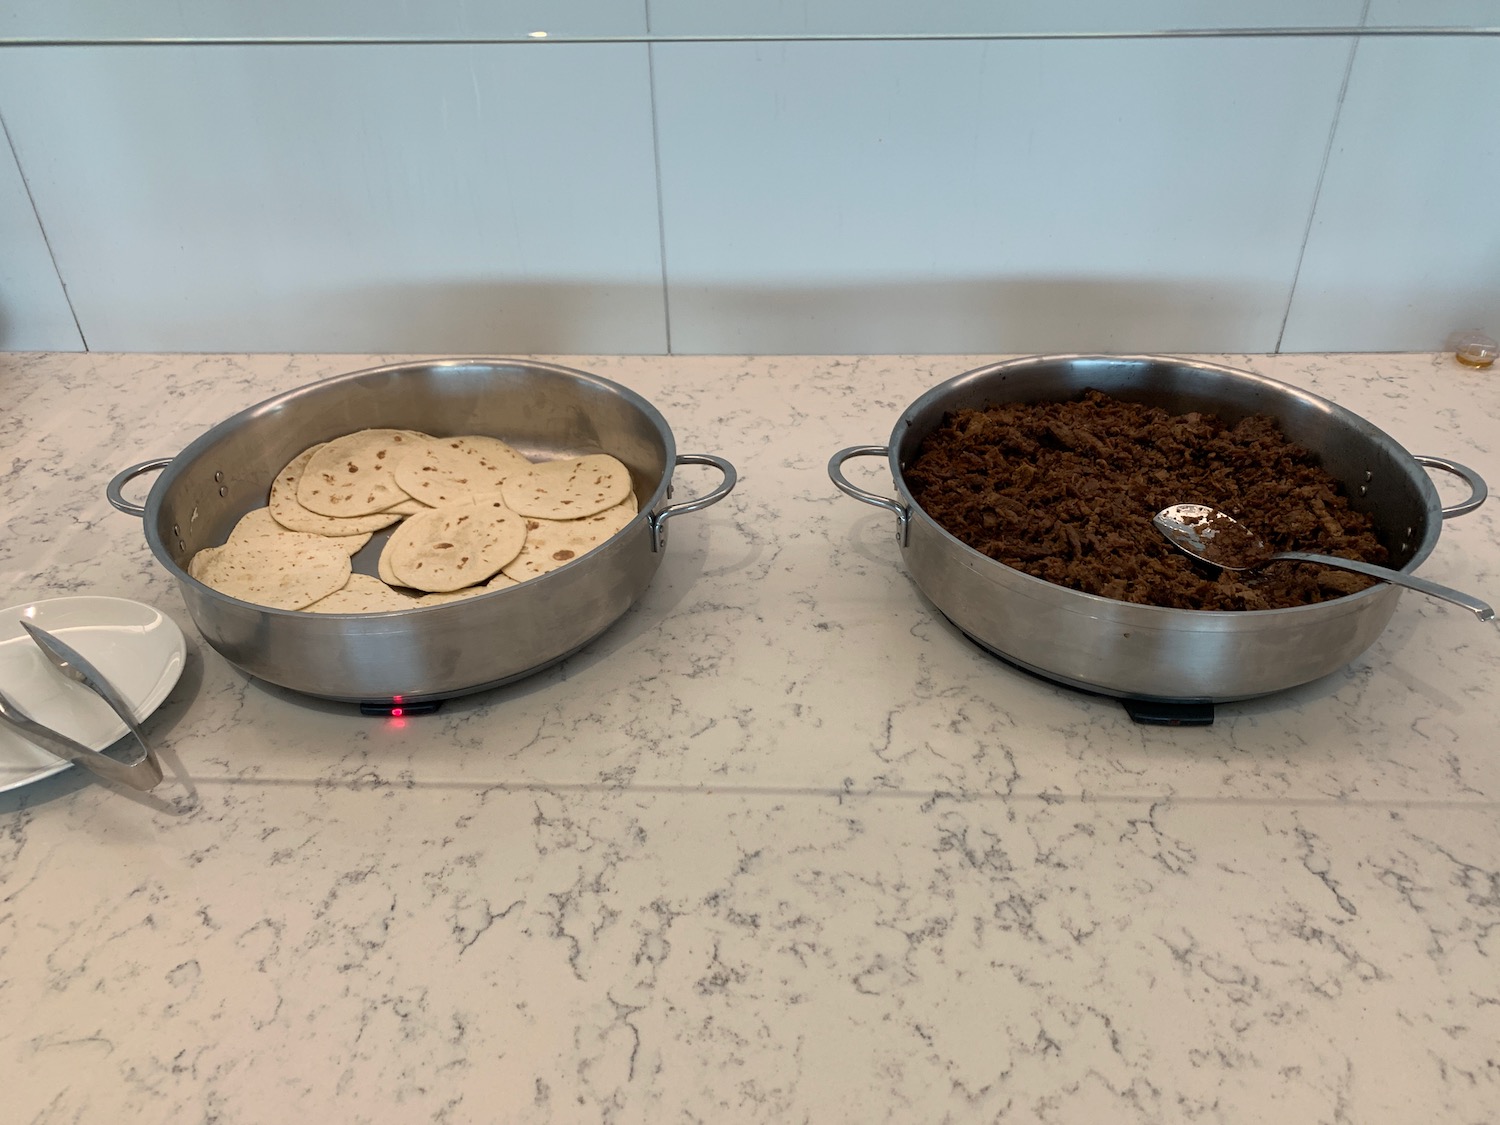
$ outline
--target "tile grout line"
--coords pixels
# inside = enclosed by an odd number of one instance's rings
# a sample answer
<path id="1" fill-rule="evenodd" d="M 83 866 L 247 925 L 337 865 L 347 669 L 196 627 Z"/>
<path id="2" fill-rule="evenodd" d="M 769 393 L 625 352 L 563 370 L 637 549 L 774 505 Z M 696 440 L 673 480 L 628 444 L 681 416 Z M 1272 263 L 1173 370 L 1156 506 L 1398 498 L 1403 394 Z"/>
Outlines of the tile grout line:
<path id="1" fill-rule="evenodd" d="M 584 34 L 540 40 L 509 35 L 331 35 L 155 37 L 139 36 L 94 37 L 0 36 L 0 49 L 71 48 L 289 47 L 470 46 L 515 45 L 551 50 L 571 45 L 628 45 L 642 43 L 758 43 L 819 42 L 1076 41 L 1316 38 L 1500 38 L 1500 25 L 1451 26 L 1447 25 L 1369 26 L 1363 20 L 1356 26 L 1278 26 L 1231 28 L 1168 28 L 1155 30 L 936 32 L 682 34 L 664 35 L 646 34 Z"/>
<path id="2" fill-rule="evenodd" d="M 89 352 L 89 347 L 66 283 L 63 277 L 23 165 L 2 113 L 0 113 L 0 131 L 4 136 L 16 167 L 39 231 L 42 237 L 57 279 L 84 351 Z"/>
<path id="3" fill-rule="evenodd" d="M 648 70 L 648 90 L 650 105 L 652 146 L 658 228 L 658 243 L 661 277 L 661 288 L 663 300 L 664 346 L 665 354 L 672 355 L 673 351 L 668 273 L 662 174 L 654 60 L 655 43 L 647 42 L 646 46 Z M 651 27 L 651 0 L 644 0 L 646 24 L 648 35 Z"/>
<path id="4" fill-rule="evenodd" d="M 1282 346 L 1292 310 L 1326 175 L 1336 138 L 1360 40 L 1356 34 L 1351 41 L 1343 77 L 1339 91 L 1303 235 L 1296 262 L 1284 312 L 1273 354 L 1282 354 Z M 1365 0 L 1360 22 L 1362 29 L 1368 19 L 1369 8 L 1372 0 Z"/>
<path id="5" fill-rule="evenodd" d="M 658 229 L 658 244 L 660 260 L 665 346 L 666 355 L 673 354 L 665 224 L 655 76 L 654 69 L 654 45 L 647 43 L 647 51 L 653 158 Z"/>
<path id="6" fill-rule="evenodd" d="M 1235 806 L 1273 808 L 1327 808 L 1357 810 L 1461 810 L 1488 811 L 1500 808 L 1500 802 L 1487 798 L 1472 800 L 1431 799 L 1419 800 L 1395 798 L 1357 801 L 1332 797 L 1271 797 L 1197 796 L 1177 794 L 1078 794 L 1047 791 L 1012 794 L 993 792 L 968 795 L 936 789 L 865 789 L 834 786 L 758 785 L 703 786 L 661 783 L 620 785 L 600 782 L 519 781 L 472 782 L 414 781 L 403 787 L 412 791 L 468 790 L 478 794 L 496 791 L 513 793 L 546 792 L 635 794 L 671 797 L 741 797 L 916 801 L 951 804 L 1017 804 L 1118 806 L 1163 805 L 1182 807 Z M 277 787 L 330 786 L 328 778 L 274 778 L 206 777 L 192 779 L 195 786 L 215 785 L 272 788 Z M 343 786 L 332 782 L 332 788 L 368 786 L 368 779 Z"/>

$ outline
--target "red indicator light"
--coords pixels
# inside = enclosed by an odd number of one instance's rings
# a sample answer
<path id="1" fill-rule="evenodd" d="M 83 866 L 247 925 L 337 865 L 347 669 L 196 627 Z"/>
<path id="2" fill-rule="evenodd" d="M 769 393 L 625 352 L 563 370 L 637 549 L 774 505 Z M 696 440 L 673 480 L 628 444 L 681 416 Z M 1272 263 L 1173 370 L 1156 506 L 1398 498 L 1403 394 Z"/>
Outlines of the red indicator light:
<path id="1" fill-rule="evenodd" d="M 430 714 L 440 709 L 441 700 L 421 700 L 409 703 L 403 702 L 403 697 L 398 696 L 387 700 L 360 702 L 360 713 L 369 716 L 376 716 L 393 719 Z"/>

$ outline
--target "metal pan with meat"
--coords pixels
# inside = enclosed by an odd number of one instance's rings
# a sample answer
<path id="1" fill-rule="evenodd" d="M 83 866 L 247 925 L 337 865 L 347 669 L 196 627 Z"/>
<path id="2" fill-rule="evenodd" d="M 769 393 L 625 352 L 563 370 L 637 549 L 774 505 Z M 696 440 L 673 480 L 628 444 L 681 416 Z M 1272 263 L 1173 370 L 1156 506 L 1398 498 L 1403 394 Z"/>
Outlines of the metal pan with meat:
<path id="1" fill-rule="evenodd" d="M 903 561 L 914 582 L 941 613 L 981 644 L 1016 664 L 1069 685 L 1120 697 L 1150 700 L 1215 702 L 1254 697 L 1308 682 L 1345 665 L 1373 644 L 1393 614 L 1401 590 L 1384 582 L 1305 604 L 1259 609 L 1196 609 L 1136 602 L 1069 587 L 995 560 L 945 529 L 916 499 L 907 475 L 926 439 L 956 413 L 1010 403 L 1068 403 L 1092 390 L 1176 415 L 1212 414 L 1231 425 L 1255 416 L 1271 418 L 1285 438 L 1310 452 L 1318 465 L 1340 484 L 1351 508 L 1366 517 L 1389 567 L 1408 574 L 1433 552 L 1444 520 L 1472 510 L 1485 498 L 1485 484 L 1474 472 L 1443 458 L 1414 456 L 1370 422 L 1326 399 L 1251 372 L 1175 358 L 1064 355 L 1023 358 L 979 368 L 938 385 L 912 403 L 897 420 L 887 445 L 852 446 L 833 455 L 828 472 L 840 491 L 894 513 Z M 843 477 L 843 463 L 860 456 L 885 456 L 897 494 L 893 500 L 858 487 Z M 1444 508 L 1426 469 L 1451 471 L 1467 480 L 1472 491 L 1466 502 Z M 1141 496 L 1138 515 L 1149 523 L 1154 499 Z"/>

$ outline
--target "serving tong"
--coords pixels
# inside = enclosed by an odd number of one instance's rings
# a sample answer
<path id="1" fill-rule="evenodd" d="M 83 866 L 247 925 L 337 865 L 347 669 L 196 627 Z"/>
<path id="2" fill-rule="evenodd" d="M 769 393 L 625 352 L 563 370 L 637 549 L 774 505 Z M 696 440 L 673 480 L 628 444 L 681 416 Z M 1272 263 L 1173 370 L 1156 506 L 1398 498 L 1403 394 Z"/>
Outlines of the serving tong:
<path id="1" fill-rule="evenodd" d="M 23 620 L 20 624 L 49 660 L 64 676 L 86 687 L 102 698 L 124 722 L 142 750 L 142 754 L 135 762 L 122 762 L 90 748 L 30 718 L 0 691 L 0 723 L 14 729 L 24 737 L 56 756 L 83 767 L 106 779 L 140 791 L 149 791 L 162 781 L 163 771 L 156 753 L 147 741 L 128 703 L 115 687 L 82 655 L 52 634 Z"/>

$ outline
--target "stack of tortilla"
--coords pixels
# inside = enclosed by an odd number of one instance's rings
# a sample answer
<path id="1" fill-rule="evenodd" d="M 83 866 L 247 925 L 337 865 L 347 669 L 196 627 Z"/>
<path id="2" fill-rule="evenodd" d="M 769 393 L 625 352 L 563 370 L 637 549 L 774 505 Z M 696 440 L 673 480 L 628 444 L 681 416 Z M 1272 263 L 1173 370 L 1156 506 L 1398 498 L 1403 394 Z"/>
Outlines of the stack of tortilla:
<path id="1" fill-rule="evenodd" d="M 606 453 L 535 463 L 499 439 L 479 435 L 439 438 L 409 430 L 366 429 L 311 447 L 292 460 L 273 481 L 267 506 L 250 512 L 235 526 L 224 545 L 201 550 L 189 561 L 188 574 L 222 593 L 267 607 L 328 613 L 389 612 L 474 596 L 548 573 L 604 542 L 625 527 L 638 511 L 628 468 Z M 398 524 L 379 552 L 376 577 L 352 571 L 351 558 L 380 530 Z"/>

